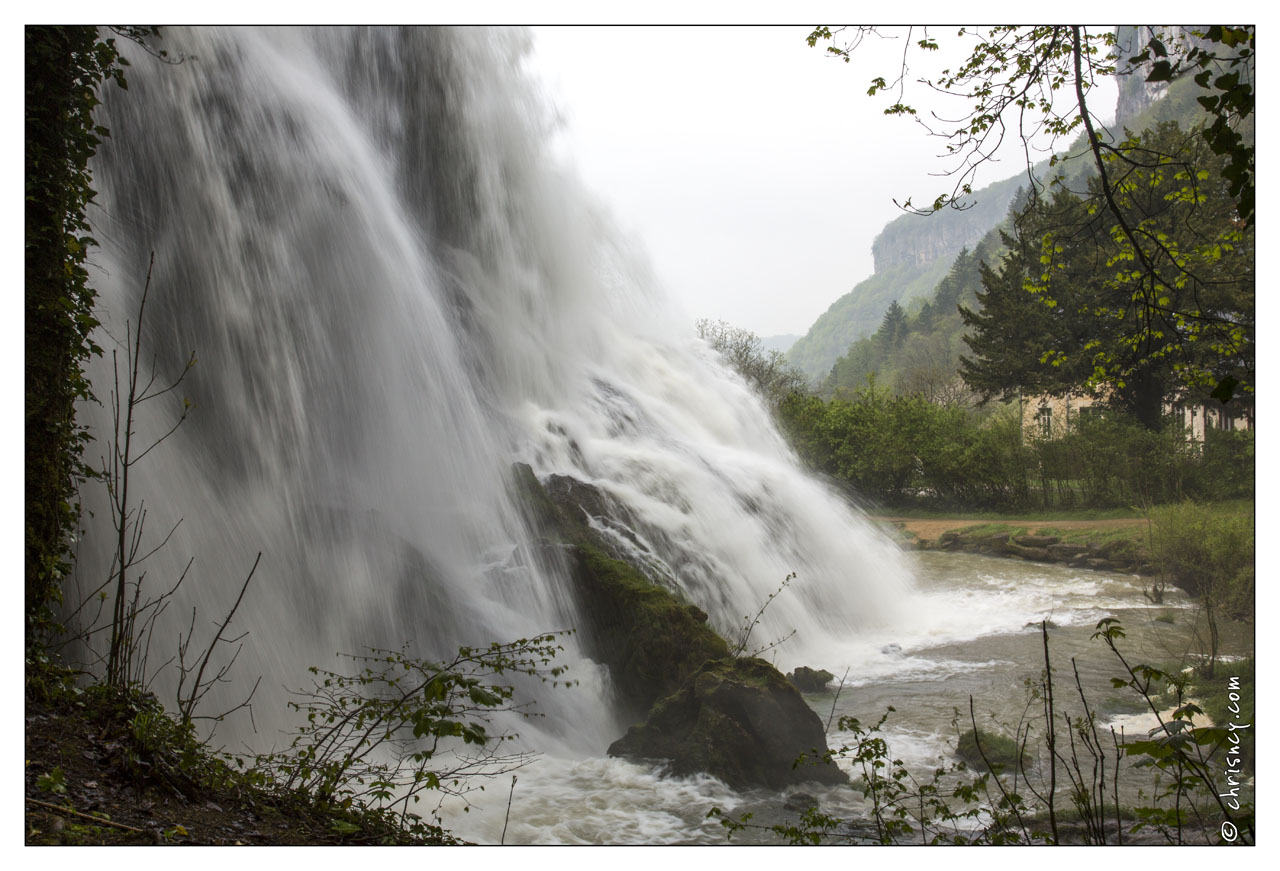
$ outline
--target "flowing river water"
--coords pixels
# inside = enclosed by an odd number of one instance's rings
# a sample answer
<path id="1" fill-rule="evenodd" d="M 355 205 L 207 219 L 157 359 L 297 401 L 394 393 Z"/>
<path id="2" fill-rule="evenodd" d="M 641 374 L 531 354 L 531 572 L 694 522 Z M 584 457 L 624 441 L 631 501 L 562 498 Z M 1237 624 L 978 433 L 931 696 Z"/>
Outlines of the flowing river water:
<path id="1" fill-rule="evenodd" d="M 828 741 L 833 750 L 855 739 L 836 725 L 846 715 L 872 725 L 893 706 L 882 732 L 893 753 L 916 777 L 927 781 L 936 767 L 955 764 L 958 733 L 970 727 L 970 698 L 980 728 L 1010 736 L 1019 725 L 1032 724 L 1034 744 L 1044 734 L 1041 704 L 1029 702 L 1028 681 L 1038 682 L 1045 666 L 1040 620 L 1050 620 L 1049 643 L 1059 713 L 1083 714 L 1073 675 L 1075 669 L 1110 753 L 1110 729 L 1143 738 L 1158 722 L 1133 690 L 1113 688 L 1111 678 L 1125 675 L 1123 666 L 1101 640 L 1093 638 L 1099 619 L 1117 617 L 1128 635 L 1118 643 L 1130 664 L 1146 663 L 1168 669 L 1201 662 L 1205 629 L 1194 601 L 1174 589 L 1160 606 L 1147 602 L 1141 578 L 977 555 L 925 552 L 914 555 L 919 587 L 908 598 L 916 618 L 908 625 L 851 638 L 838 659 L 810 664 L 835 673 L 842 689 L 805 695 L 808 702 L 829 726 Z M 710 777 L 666 778 L 659 767 L 591 756 L 547 758 L 522 771 L 509 797 L 506 783 L 495 785 L 480 809 L 469 814 L 461 831 L 478 841 L 497 842 L 506 824 L 505 843 L 726 843 L 723 827 L 706 813 L 715 806 L 730 815 L 752 814 L 752 823 L 767 825 L 797 821 L 800 812 L 786 806 L 789 797 L 800 792 L 813 796 L 824 813 L 866 824 L 869 805 L 856 787 L 802 786 L 782 794 L 760 791 L 737 793 Z M 1247 627 L 1232 623 L 1224 630 L 1222 652 L 1225 658 L 1252 654 L 1252 636 Z M 1151 775 L 1132 772 L 1125 766 L 1121 799 L 1127 804 L 1152 787 Z M 777 842 L 777 836 L 758 829 L 734 835 L 734 842 Z M 851 760 L 841 763 L 856 779 L 859 773 Z M 1060 791 L 1059 810 L 1069 803 Z M 510 819 L 504 814 L 510 796 Z"/>

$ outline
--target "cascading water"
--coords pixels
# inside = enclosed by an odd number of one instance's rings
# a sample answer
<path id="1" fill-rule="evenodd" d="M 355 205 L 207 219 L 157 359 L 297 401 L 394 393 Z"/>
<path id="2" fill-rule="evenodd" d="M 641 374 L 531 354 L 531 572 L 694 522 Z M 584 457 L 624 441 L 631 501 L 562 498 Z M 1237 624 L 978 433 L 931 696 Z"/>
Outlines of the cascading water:
<path id="1" fill-rule="evenodd" d="M 822 485 L 804 475 L 760 402 L 655 291 L 642 266 L 548 154 L 546 112 L 520 68 L 529 37 L 510 31 L 407 29 L 165 30 L 166 49 L 188 59 L 174 66 L 135 57 L 128 92 L 108 94 L 105 123 L 112 131 L 96 163 L 103 323 L 116 340 L 136 310 L 150 251 L 156 254 L 144 339 L 161 372 L 176 372 L 193 350 L 199 361 L 182 388 L 198 407 L 186 425 L 136 469 L 153 529 L 186 518 L 165 549 L 148 564 L 149 578 L 175 577 L 190 555 L 197 560 L 176 612 L 221 616 L 259 550 L 264 558 L 237 623 L 250 632 L 237 672 L 264 674 L 264 686 L 299 686 L 308 664 L 332 665 L 334 652 L 411 642 L 422 654 L 575 625 L 582 619 L 556 573 L 540 565 L 508 488 L 511 462 L 528 461 L 539 475 L 566 474 L 600 487 L 638 519 L 637 539 L 656 572 L 706 610 L 722 633 L 731 636 L 792 571 L 797 581 L 769 606 L 751 639 L 761 643 L 797 631 L 777 652 L 780 666 L 841 664 L 840 649 L 858 633 L 891 624 L 910 575 L 897 550 Z M 537 700 L 546 715 L 530 743 L 554 753 L 598 756 L 626 727 L 612 715 L 607 674 L 580 658 L 571 665 L 582 686 Z M 82 545 L 81 570 L 109 565 L 108 542 L 91 534 Z M 258 699 L 258 730 L 264 730 L 271 704 Z"/>

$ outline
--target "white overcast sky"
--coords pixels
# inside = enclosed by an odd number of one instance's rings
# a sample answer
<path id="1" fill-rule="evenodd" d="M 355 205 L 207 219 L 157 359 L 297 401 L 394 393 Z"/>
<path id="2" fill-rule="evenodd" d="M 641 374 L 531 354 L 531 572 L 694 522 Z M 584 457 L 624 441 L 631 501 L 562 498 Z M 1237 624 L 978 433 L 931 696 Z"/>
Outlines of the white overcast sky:
<path id="1" fill-rule="evenodd" d="M 930 176 L 952 165 L 937 156 L 943 147 L 910 118 L 884 116 L 885 100 L 865 95 L 874 74 L 892 78 L 901 63 L 903 40 L 865 40 L 849 65 L 805 44 L 810 27 L 536 27 L 530 67 L 566 120 L 560 148 L 624 230 L 635 235 L 649 253 L 657 275 L 692 318 L 719 318 L 763 336 L 805 332 L 828 306 L 873 271 L 871 244 L 878 231 L 902 213 L 892 201 L 910 196 L 918 205 L 952 189 L 950 179 Z M 978 180 L 983 185 L 1024 171 L 1022 151 L 1012 151 L 997 165 L 987 166 Z M 1114 88 L 1096 96 L 1099 113 L 1109 119 L 1114 112 Z M 946 48 L 955 26 L 929 30 Z M 912 76 L 925 73 L 921 52 L 911 52 Z M 958 59 L 955 52 L 935 58 L 939 68 Z M 906 101 L 928 99 L 918 86 Z"/>

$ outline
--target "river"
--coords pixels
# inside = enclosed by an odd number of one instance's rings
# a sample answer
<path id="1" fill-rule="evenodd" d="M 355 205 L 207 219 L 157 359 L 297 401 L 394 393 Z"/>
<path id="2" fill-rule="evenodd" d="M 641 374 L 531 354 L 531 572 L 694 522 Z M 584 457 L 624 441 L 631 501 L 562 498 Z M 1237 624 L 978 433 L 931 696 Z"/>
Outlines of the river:
<path id="1" fill-rule="evenodd" d="M 1125 674 L 1117 658 L 1094 633 L 1101 618 L 1117 617 L 1128 635 L 1118 643 L 1131 664 L 1142 662 L 1165 667 L 1197 661 L 1204 628 L 1194 601 L 1174 590 L 1160 606 L 1147 603 L 1140 578 L 976 555 L 925 551 L 915 556 L 918 588 L 912 595 L 912 625 L 851 636 L 842 661 L 811 663 L 844 677 L 842 689 L 805 697 L 826 723 L 830 717 L 829 744 L 833 749 L 854 739 L 835 725 L 846 715 L 872 725 L 893 706 L 883 732 L 892 752 L 915 776 L 928 780 L 934 767 L 955 763 L 958 731 L 969 728 L 969 699 L 981 728 L 1008 734 L 1022 721 L 1043 734 L 1040 702 L 1029 703 L 1028 681 L 1038 682 L 1045 666 L 1039 620 L 1052 621 L 1049 637 L 1058 711 L 1082 712 L 1072 673 L 1073 658 L 1108 751 L 1110 726 L 1130 737 L 1156 727 L 1155 719 L 1132 690 L 1113 688 L 1109 679 Z M 579 757 L 547 756 L 518 773 L 514 791 L 508 781 L 493 784 L 468 814 L 450 813 L 449 820 L 460 835 L 483 843 L 534 844 L 713 844 L 727 841 L 723 827 L 706 815 L 714 806 L 731 815 L 752 814 L 752 823 L 767 825 L 795 821 L 799 813 L 786 807 L 788 797 L 802 791 L 816 798 L 823 813 L 865 822 L 869 806 L 855 788 L 804 786 L 779 794 L 761 790 L 738 794 L 712 777 L 666 778 L 658 766 L 646 766 L 589 752 Z M 1224 628 L 1223 651 L 1227 657 L 1251 653 L 1253 639 L 1247 627 L 1232 623 Z M 1138 788 L 1150 789 L 1151 775 L 1130 772 L 1123 777 L 1123 801 L 1135 800 Z M 773 833 L 754 829 L 734 835 L 734 843 L 777 843 Z M 1060 782 L 1059 808 L 1069 804 Z M 841 762 L 852 773 L 852 760 Z"/>

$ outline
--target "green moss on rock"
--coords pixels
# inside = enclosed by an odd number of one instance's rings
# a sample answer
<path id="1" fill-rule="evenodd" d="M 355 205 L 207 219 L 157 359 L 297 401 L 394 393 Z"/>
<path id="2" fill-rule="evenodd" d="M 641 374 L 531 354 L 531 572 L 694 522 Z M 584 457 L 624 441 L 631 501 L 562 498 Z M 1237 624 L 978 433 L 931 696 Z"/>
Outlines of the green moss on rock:
<path id="1" fill-rule="evenodd" d="M 764 660 L 732 658 L 727 643 L 707 624 L 707 614 L 672 590 L 652 582 L 642 571 L 615 556 L 589 523 L 590 516 L 626 524 L 630 519 L 603 491 L 589 484 L 554 475 L 545 488 L 526 464 L 514 467 L 514 486 L 530 526 L 544 541 L 546 560 L 564 566 L 585 624 L 578 627 L 587 654 L 608 666 L 622 700 L 635 718 L 648 717 L 608 749 L 611 755 L 670 760 L 672 774 L 707 772 L 738 788 L 761 786 L 776 788 L 809 781 L 838 784 L 847 778 L 826 756 L 826 739 L 821 720 L 780 672 Z M 819 763 L 796 765 L 802 755 Z"/>
<path id="2" fill-rule="evenodd" d="M 706 623 L 707 615 L 695 606 L 684 602 L 671 592 L 653 584 L 626 563 L 606 556 L 600 549 L 586 542 L 570 547 L 571 576 L 583 610 L 590 618 L 584 633 L 594 656 L 609 666 L 616 686 L 628 703 L 645 710 L 661 697 L 675 691 L 704 661 L 728 656 L 728 646 Z"/>
<path id="3" fill-rule="evenodd" d="M 805 666 L 800 666 L 786 676 L 788 680 L 801 691 L 815 693 L 824 692 L 827 686 L 835 677 L 832 673 L 823 669 L 816 670 Z"/>
<path id="4" fill-rule="evenodd" d="M 653 583 L 635 567 L 608 554 L 606 545 L 588 523 L 587 514 L 605 510 L 608 500 L 596 487 L 558 477 L 552 490 L 543 487 L 529 466 L 519 463 L 514 467 L 515 489 L 525 509 L 527 519 L 553 552 L 547 556 L 563 562 L 586 623 L 578 627 L 588 654 L 609 667 L 614 683 L 631 715 L 641 717 L 657 699 L 672 693 L 706 660 L 728 656 L 728 645 L 707 625 L 707 614 L 666 588 Z"/>

